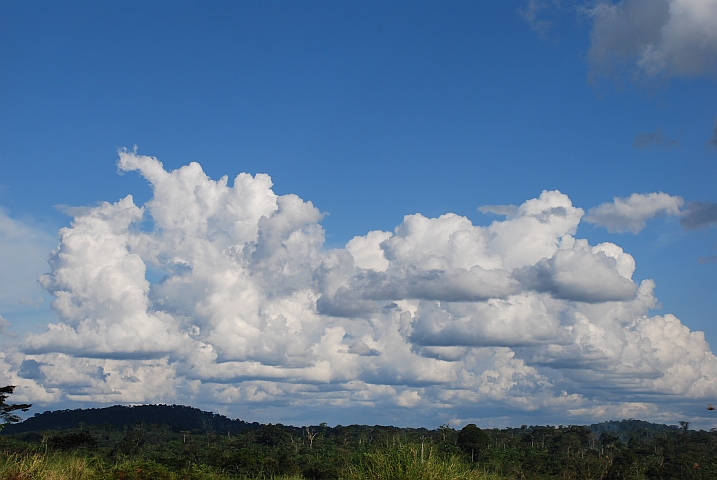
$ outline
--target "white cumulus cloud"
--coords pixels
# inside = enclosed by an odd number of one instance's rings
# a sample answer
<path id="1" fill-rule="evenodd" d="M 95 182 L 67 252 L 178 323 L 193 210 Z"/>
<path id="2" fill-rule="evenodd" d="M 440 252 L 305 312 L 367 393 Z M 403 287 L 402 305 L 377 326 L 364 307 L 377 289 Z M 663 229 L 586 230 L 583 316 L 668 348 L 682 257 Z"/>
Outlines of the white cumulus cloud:
<path id="1" fill-rule="evenodd" d="M 434 218 L 409 214 L 392 232 L 374 231 L 354 238 L 343 248 L 325 250 L 320 210 L 295 195 L 275 195 L 269 176 L 240 174 L 233 180 L 208 178 L 197 162 L 168 172 L 157 159 L 121 151 L 119 168 L 145 176 L 154 191 L 151 199 L 139 207 L 131 197 L 79 210 L 70 226 L 60 231 L 60 245 L 51 253 L 50 273 L 41 278 L 60 320 L 41 333 L 27 334 L 19 346 L 0 357 L 0 377 L 26 387 L 28 399 L 47 402 L 168 402 L 210 406 L 236 416 L 266 421 L 352 420 L 361 418 L 403 424 L 486 415 L 495 407 L 560 416 L 566 411 L 591 419 L 590 412 L 615 411 L 614 395 L 628 391 L 634 400 L 652 406 L 664 395 L 706 398 L 717 393 L 717 361 L 700 332 L 692 332 L 671 315 L 649 317 L 656 304 L 651 280 L 633 283 L 634 259 L 612 242 L 593 246 L 574 236 L 584 213 L 559 191 L 547 191 L 509 210 L 509 216 L 483 228 L 454 213 Z M 159 281 L 147 281 L 147 269 L 162 273 Z"/>

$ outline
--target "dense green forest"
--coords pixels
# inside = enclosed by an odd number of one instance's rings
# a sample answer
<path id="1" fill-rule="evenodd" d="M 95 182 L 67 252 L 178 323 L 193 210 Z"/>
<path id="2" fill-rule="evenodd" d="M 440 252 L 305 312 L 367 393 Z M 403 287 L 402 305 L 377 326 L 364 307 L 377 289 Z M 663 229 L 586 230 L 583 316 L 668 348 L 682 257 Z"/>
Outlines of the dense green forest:
<path id="1" fill-rule="evenodd" d="M 535 479 L 717 479 L 717 431 L 694 431 L 684 421 L 681 426 L 658 425 L 632 419 L 585 426 L 523 426 L 519 428 L 481 429 L 472 423 L 458 430 L 445 425 L 435 429 L 356 425 L 330 427 L 326 424 L 299 427 L 277 424 L 249 423 L 183 406 L 147 405 L 131 407 L 116 406 L 100 409 L 66 410 L 37 414 L 21 423 L 7 425 L 0 436 L 1 478 L 23 479 L 28 478 L 204 479 L 256 478 L 357 479 L 472 478 Z M 93 472 L 62 477 L 44 476 L 21 472 L 22 462 L 30 459 L 56 463 L 80 461 L 94 468 Z"/>

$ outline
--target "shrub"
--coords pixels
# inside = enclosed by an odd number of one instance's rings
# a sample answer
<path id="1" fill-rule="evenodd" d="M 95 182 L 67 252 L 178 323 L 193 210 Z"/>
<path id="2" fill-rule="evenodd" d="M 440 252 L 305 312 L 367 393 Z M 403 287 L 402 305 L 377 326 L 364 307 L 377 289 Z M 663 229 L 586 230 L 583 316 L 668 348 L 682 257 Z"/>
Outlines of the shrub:
<path id="1" fill-rule="evenodd" d="M 489 478 L 480 472 L 471 468 L 461 459 L 455 456 L 445 457 L 438 455 L 429 448 L 424 447 L 422 456 L 420 443 L 399 445 L 381 447 L 369 453 L 365 453 L 360 465 L 348 467 L 343 476 L 346 480 L 433 480 L 463 480 L 484 479 Z"/>

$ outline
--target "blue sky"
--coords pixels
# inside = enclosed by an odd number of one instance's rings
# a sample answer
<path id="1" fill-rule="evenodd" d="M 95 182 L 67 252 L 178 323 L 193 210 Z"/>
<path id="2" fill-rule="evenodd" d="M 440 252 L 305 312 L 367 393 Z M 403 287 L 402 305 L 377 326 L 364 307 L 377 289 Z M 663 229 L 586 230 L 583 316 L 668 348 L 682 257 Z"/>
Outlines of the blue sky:
<path id="1" fill-rule="evenodd" d="M 21 385 L 20 396 L 45 408 L 145 402 L 187 403 L 251 420 L 336 423 L 459 424 L 578 423 L 624 416 L 672 422 L 685 418 L 709 426 L 715 423 L 699 408 L 715 398 L 717 326 L 717 212 L 717 97 L 715 89 L 717 2 L 709 0 L 529 2 L 4 2 L 0 13 L 0 181 L 3 345 L 2 382 Z M 137 302 L 170 333 L 163 345 L 149 345 L 128 319 L 87 306 L 128 302 L 119 292 L 87 289 L 102 283 L 88 273 L 106 267 L 128 291 L 143 290 L 125 263 L 107 264 L 97 239 L 111 230 L 115 247 L 141 263 L 150 284 Z M 255 307 L 217 303 L 215 314 L 200 300 L 191 308 L 177 304 L 191 292 L 212 292 L 230 263 L 202 263 L 188 253 L 206 244 L 220 252 L 239 244 L 255 249 L 251 266 L 228 297 L 256 289 Z M 197 191 L 224 191 L 214 182 L 227 174 L 229 189 L 241 172 L 270 175 L 274 187 L 253 179 L 268 201 L 215 208 L 250 215 L 254 234 L 230 232 Z M 451 212 L 473 224 L 476 244 L 437 254 L 457 236 L 428 245 L 427 232 L 469 231 L 453 222 L 412 224 L 406 214 L 433 219 Z M 547 309 L 557 330 L 543 334 L 535 311 L 501 334 L 486 330 L 494 301 L 496 320 L 518 304 Z M 690 334 L 700 330 L 709 346 L 661 346 L 652 328 L 670 313 Z M 281 288 L 262 283 L 274 269 L 255 253 L 269 249 L 270 225 L 290 225 L 282 244 L 283 273 Z M 326 362 L 344 365 L 318 347 L 341 328 L 344 334 L 335 347 L 353 359 L 334 372 L 286 374 Z M 524 220 L 530 226 L 514 231 L 531 246 L 555 234 L 549 249 L 526 263 L 512 261 L 530 249 L 499 238 Z M 168 173 L 196 161 L 209 179 L 191 171 L 192 186 L 152 177 L 153 161 L 158 159 Z M 305 356 L 293 351 L 269 330 L 279 314 L 293 334 L 306 333 Z M 646 376 L 638 387 L 616 382 L 609 393 L 595 391 L 599 371 Z M 593 263 L 561 263 L 558 245 L 573 252 L 587 252 L 613 269 L 601 278 Z M 572 337 L 583 317 L 607 339 L 620 337 L 601 347 Z M 174 231 L 156 219 L 171 210 L 210 230 Z M 687 365 L 696 372 L 690 384 L 670 392 L 671 375 Z M 478 331 L 474 345 L 451 344 L 449 331 L 462 321 L 466 338 Z M 635 262 L 634 274 L 619 270 L 624 253 L 596 247 L 605 242 L 619 246 Z M 402 315 L 413 318 L 395 339 L 377 324 L 404 321 Z M 654 280 L 654 294 L 635 307 L 638 284 Z M 542 212 L 486 208 L 497 205 L 526 205 L 534 198 Z M 414 271 L 431 272 L 449 283 L 422 285 Z M 205 364 L 191 355 L 200 344 L 217 354 Z M 572 219 L 548 235 L 548 214 Z M 388 366 L 403 362 L 423 365 L 414 372 L 392 372 Z M 405 356 L 391 359 L 386 352 L 397 343 L 405 342 Z M 486 377 L 507 382 L 503 390 L 485 391 Z M 81 266 L 62 253 L 76 248 L 86 256 Z M 239 344 L 224 345 L 216 338 L 229 335 L 234 324 Z M 101 210 L 131 194 L 140 214 L 125 204 Z M 474 378 L 473 383 L 431 380 L 442 375 Z M 577 357 L 554 353 L 568 345 L 584 348 Z M 560 365 L 571 360 L 585 369 L 578 375 Z M 334 267 L 344 272 L 343 280 L 321 276 Z M 651 343 L 642 354 L 626 354 L 635 344 Z M 482 255 L 464 253 L 484 242 L 490 243 Z M 144 397 L 137 385 L 162 384 Z M 276 203 L 297 194 L 303 206 Z M 684 351 L 701 351 L 704 358 L 686 361 Z M 123 227 L 107 226 L 123 215 L 131 217 Z M 525 403 L 530 396 L 544 399 L 538 408 Z M 62 310 L 61 297 L 82 311 Z M 118 152 L 125 148 L 125 166 L 118 169 Z M 103 334 L 125 339 L 99 344 Z M 289 237 L 305 246 L 291 251 Z M 75 372 L 63 381 L 54 371 Z M 382 310 L 361 310 L 369 301 Z"/>

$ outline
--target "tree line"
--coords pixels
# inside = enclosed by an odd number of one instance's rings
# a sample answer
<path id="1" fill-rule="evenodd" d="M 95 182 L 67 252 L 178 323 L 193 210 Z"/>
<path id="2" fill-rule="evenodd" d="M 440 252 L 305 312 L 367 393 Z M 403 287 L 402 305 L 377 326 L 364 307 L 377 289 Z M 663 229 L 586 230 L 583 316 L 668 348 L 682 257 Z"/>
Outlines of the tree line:
<path id="1" fill-rule="evenodd" d="M 555 479 L 717 479 L 717 431 L 690 430 L 686 421 L 680 426 L 657 425 L 632 419 L 585 426 L 523 426 L 519 428 L 482 429 L 472 423 L 457 430 L 446 424 L 436 429 L 357 425 L 331 427 L 325 424 L 299 427 L 279 424 L 240 423 L 189 407 L 175 406 L 143 406 L 52 412 L 37 415 L 19 425 L 15 432 L 8 426 L 0 437 L 0 451 L 7 455 L 23 452 L 65 452 L 115 462 L 128 458 L 141 460 L 151 474 L 146 478 L 162 478 L 159 472 L 182 472 L 200 466 L 233 478 L 265 478 L 284 475 L 310 479 L 361 478 L 419 478 L 415 472 L 409 473 L 409 466 L 449 465 L 480 475 L 472 478 Z M 69 418 L 87 420 L 59 428 Z M 105 415 L 107 410 L 113 413 L 111 420 Z M 120 412 L 128 413 L 123 421 Z M 444 478 L 435 475 L 424 478 Z"/>

